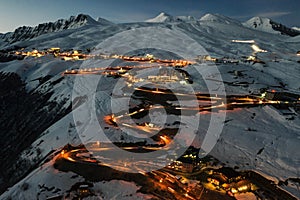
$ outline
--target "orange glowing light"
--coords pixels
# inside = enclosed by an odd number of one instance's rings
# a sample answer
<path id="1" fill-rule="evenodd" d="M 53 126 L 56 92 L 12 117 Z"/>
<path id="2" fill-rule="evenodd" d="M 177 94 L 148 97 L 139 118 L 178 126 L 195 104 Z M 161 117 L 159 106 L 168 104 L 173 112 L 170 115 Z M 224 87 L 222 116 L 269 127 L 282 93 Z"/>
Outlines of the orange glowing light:
<path id="1" fill-rule="evenodd" d="M 111 120 L 114 122 L 116 122 L 116 120 L 114 114 L 111 116 Z"/>

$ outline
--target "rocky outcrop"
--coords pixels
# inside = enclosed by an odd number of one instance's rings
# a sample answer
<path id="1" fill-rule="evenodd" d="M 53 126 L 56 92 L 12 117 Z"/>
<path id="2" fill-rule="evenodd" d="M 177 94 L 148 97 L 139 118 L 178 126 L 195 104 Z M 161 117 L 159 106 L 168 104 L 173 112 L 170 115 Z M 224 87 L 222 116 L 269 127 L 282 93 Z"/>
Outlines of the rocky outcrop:
<path id="1" fill-rule="evenodd" d="M 87 25 L 95 25 L 99 24 L 100 25 L 105 25 L 110 24 L 112 23 L 104 19 L 98 19 L 98 21 L 95 20 L 91 17 L 88 15 L 80 14 L 77 16 L 72 16 L 68 19 L 60 19 L 55 22 L 52 22 L 40 24 L 34 27 L 27 26 L 23 26 L 18 28 L 13 32 L 8 33 L 0 35 L 0 40 L 1 38 L 3 42 L 7 42 L 11 44 L 16 42 L 19 41 L 23 41 L 31 39 L 47 33 L 58 32 L 64 30 L 70 29 L 74 29 Z"/>

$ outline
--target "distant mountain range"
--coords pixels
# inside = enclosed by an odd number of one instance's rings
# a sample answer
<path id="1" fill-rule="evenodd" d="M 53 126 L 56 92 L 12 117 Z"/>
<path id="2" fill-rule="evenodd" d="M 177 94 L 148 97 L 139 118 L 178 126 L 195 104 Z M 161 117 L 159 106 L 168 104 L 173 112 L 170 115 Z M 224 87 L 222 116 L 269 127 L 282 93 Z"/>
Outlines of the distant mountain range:
<path id="1" fill-rule="evenodd" d="M 237 20 L 224 16 L 217 14 L 207 14 L 202 17 L 198 20 L 191 16 L 172 16 L 166 13 L 162 13 L 160 14 L 154 18 L 145 21 L 147 22 L 158 23 L 166 23 L 187 22 L 204 21 L 229 24 L 243 25 L 247 27 L 261 31 L 270 33 L 286 35 L 291 36 L 295 36 L 300 35 L 300 29 L 295 27 L 293 28 L 289 28 L 286 26 L 276 22 L 268 18 L 258 17 L 254 17 L 247 21 L 243 23 Z"/>
<path id="2" fill-rule="evenodd" d="M 151 19 L 146 20 L 146 22 L 151 23 L 181 23 L 202 22 L 204 21 L 213 23 L 234 24 L 244 26 L 261 31 L 270 33 L 286 35 L 291 36 L 295 36 L 300 35 L 300 31 L 299 28 L 289 28 L 286 26 L 267 18 L 258 17 L 254 17 L 246 22 L 242 23 L 237 20 L 224 16 L 217 14 L 207 14 L 202 17 L 199 20 L 192 16 L 172 16 L 166 13 L 161 12 L 158 16 Z M 72 16 L 68 19 L 60 19 L 54 22 L 51 22 L 40 24 L 34 27 L 24 26 L 17 28 L 14 32 L 10 32 L 5 34 L 0 34 L 0 40 L 5 43 L 12 44 L 16 42 L 29 40 L 38 36 L 49 33 L 62 31 L 68 29 L 75 29 L 87 25 L 110 25 L 114 23 L 102 18 L 94 19 L 88 15 L 80 14 L 76 16 Z"/>
<path id="3" fill-rule="evenodd" d="M 199 20 L 192 16 L 172 16 L 166 13 L 162 12 L 157 16 L 151 19 L 146 20 L 146 22 L 153 23 L 176 23 L 185 22 L 185 23 L 206 21 L 210 22 L 242 25 L 254 29 L 261 31 L 270 33 L 286 35 L 291 36 L 295 36 L 300 35 L 300 28 L 295 27 L 291 28 L 276 22 L 268 18 L 258 17 L 254 17 L 247 21 L 242 23 L 237 20 L 224 16 L 217 14 L 207 14 L 202 17 Z M 94 19 L 88 15 L 80 14 L 76 16 L 72 16 L 68 19 L 60 19 L 54 22 L 40 24 L 34 27 L 24 26 L 17 28 L 14 32 L 10 32 L 5 34 L 0 34 L 0 39 L 4 42 L 12 44 L 18 41 L 23 41 L 31 39 L 44 34 L 54 32 L 58 32 L 62 30 L 79 28 L 80 27 L 93 24 L 96 25 L 110 25 L 114 23 L 102 18 Z"/>
<path id="4" fill-rule="evenodd" d="M 53 32 L 57 32 L 68 29 L 75 29 L 81 27 L 85 25 L 97 25 L 97 24 L 101 25 L 105 25 L 112 24 L 112 22 L 110 22 L 104 19 L 100 18 L 99 17 L 97 21 L 88 15 L 80 14 L 76 16 L 72 16 L 68 19 L 60 19 L 54 22 L 52 22 L 40 24 L 34 27 L 27 26 L 23 26 L 16 29 L 15 31 L 0 35 L 0 39 L 1 39 L 5 42 L 11 43 L 11 44 L 18 41 L 23 41 L 31 39 L 44 34 Z"/>

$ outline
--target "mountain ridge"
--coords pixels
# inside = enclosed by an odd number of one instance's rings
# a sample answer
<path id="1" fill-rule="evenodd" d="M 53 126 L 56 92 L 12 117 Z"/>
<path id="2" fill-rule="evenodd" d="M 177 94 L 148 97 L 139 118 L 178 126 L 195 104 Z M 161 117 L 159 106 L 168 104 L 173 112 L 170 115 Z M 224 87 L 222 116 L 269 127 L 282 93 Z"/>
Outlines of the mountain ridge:
<path id="1" fill-rule="evenodd" d="M 252 18 L 245 22 L 242 22 L 232 18 L 223 15 L 217 14 L 208 13 L 204 15 L 197 20 L 195 17 L 191 16 L 173 16 L 167 13 L 163 12 L 161 13 L 155 17 L 147 20 L 144 22 L 155 23 L 164 23 L 187 22 L 197 22 L 195 21 L 204 22 L 216 23 L 227 24 L 233 24 L 241 26 L 244 26 L 252 29 L 261 31 L 269 33 L 276 34 L 286 35 L 294 37 L 295 36 L 300 35 L 300 29 L 295 27 L 291 28 L 290 28 L 271 19 L 257 16 Z"/>
<path id="2" fill-rule="evenodd" d="M 180 22 L 186 22 L 197 21 L 195 17 L 191 16 L 173 16 L 167 13 L 163 12 L 161 13 L 155 17 L 150 19 L 146 20 L 146 22 L 153 23 L 163 23 Z"/>
<path id="3" fill-rule="evenodd" d="M 94 20 L 93 18 L 88 15 L 84 14 L 80 14 L 76 16 L 72 16 L 68 19 L 58 19 L 57 21 L 53 22 L 42 23 L 32 27 L 30 26 L 22 26 L 15 29 L 14 32 L 9 32 L 5 34 L 0 34 L 0 37 L 3 41 L 11 44 L 20 41 L 30 40 L 31 39 L 47 33 L 58 32 L 64 30 L 70 29 L 74 29 L 87 25 L 104 25 L 113 24 L 106 19 L 98 18 L 98 21 Z"/>
<path id="4" fill-rule="evenodd" d="M 173 16 L 167 13 L 163 12 L 153 18 L 147 20 L 144 22 L 151 23 L 193 23 L 197 22 L 206 23 L 210 23 L 230 25 L 231 24 L 236 25 L 242 27 L 246 27 L 255 30 L 275 34 L 285 35 L 294 37 L 300 35 L 299 29 L 295 28 L 289 28 L 286 26 L 267 18 L 258 17 L 254 17 L 243 23 L 237 20 L 218 14 L 212 14 L 210 13 L 203 15 L 199 20 L 192 16 Z M 97 18 L 97 21 L 88 15 L 84 14 L 80 14 L 76 16 L 72 16 L 68 19 L 60 19 L 54 22 L 49 22 L 40 24 L 32 27 L 28 26 L 22 26 L 18 28 L 13 32 L 10 32 L 3 34 L 0 33 L 0 46 L 4 47 L 7 46 L 14 45 L 18 42 L 29 41 L 37 37 L 45 34 L 57 32 L 61 32 L 65 30 L 76 29 L 88 25 L 96 26 L 98 25 L 107 26 L 115 24 L 103 18 Z"/>
<path id="5" fill-rule="evenodd" d="M 274 21 L 272 19 L 263 17 L 257 17 L 259 16 L 255 17 L 254 17 L 243 23 L 243 25 L 249 28 L 250 28 L 261 31 L 271 33 L 285 35 L 292 36 L 292 37 L 300 35 L 300 31 L 292 28 L 288 28 L 288 27 L 284 25 Z"/>
<path id="6" fill-rule="evenodd" d="M 205 21 L 221 23 L 230 24 L 234 24 L 241 25 L 241 22 L 237 20 L 233 19 L 229 17 L 224 16 L 219 14 L 214 14 L 208 13 L 206 14 L 199 19 L 199 21 Z"/>

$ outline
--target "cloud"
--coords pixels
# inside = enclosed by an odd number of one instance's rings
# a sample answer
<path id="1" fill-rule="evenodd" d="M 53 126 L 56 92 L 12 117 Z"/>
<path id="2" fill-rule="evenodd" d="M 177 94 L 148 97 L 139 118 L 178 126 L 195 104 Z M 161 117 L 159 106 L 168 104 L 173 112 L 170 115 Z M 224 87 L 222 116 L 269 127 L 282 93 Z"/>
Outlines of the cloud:
<path id="1" fill-rule="evenodd" d="M 261 17 L 265 17 L 270 18 L 279 17 L 287 15 L 290 15 L 291 13 L 292 12 L 278 11 L 276 12 L 266 12 L 257 14 L 257 16 Z"/>

